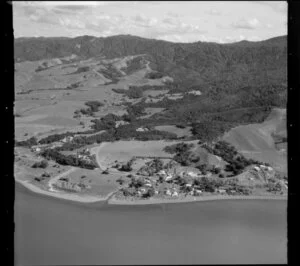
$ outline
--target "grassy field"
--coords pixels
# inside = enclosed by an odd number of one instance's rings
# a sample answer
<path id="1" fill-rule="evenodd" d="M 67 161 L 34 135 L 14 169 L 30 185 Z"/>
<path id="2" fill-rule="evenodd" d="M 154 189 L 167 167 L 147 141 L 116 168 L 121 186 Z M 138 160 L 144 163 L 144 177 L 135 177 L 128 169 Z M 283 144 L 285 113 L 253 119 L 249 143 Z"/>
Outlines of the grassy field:
<path id="1" fill-rule="evenodd" d="M 90 188 L 87 193 L 90 195 L 95 195 L 104 197 L 108 195 L 110 193 L 118 189 L 119 184 L 115 181 L 121 176 L 125 174 L 121 173 L 111 173 L 108 175 L 102 174 L 102 171 L 98 169 L 94 170 L 81 169 L 79 168 L 73 172 L 69 175 L 67 176 L 70 180 L 72 182 L 77 183 L 81 181 L 83 183 L 87 184 L 91 186 L 91 190 Z M 86 176 L 83 179 L 82 176 Z"/>
<path id="2" fill-rule="evenodd" d="M 175 126 L 171 125 L 164 125 L 162 126 L 156 126 L 155 129 L 162 131 L 166 131 L 171 133 L 175 133 L 178 137 L 184 137 L 184 136 L 188 137 L 192 136 L 191 129 L 191 127 L 179 128 Z"/>
<path id="3" fill-rule="evenodd" d="M 286 150 L 279 151 L 274 142 L 272 135 L 274 133 L 278 135 L 286 136 L 286 109 L 274 109 L 269 116 L 263 123 L 259 124 L 253 124 L 234 128 L 224 135 L 223 139 L 227 141 L 233 145 L 243 154 L 248 158 L 252 158 L 258 160 L 269 163 L 276 169 L 281 172 L 287 173 L 287 154 Z"/>
<path id="4" fill-rule="evenodd" d="M 98 158 L 104 165 L 108 165 L 116 161 L 122 162 L 126 162 L 134 156 L 150 156 L 171 157 L 173 156 L 163 151 L 164 147 L 172 144 L 179 143 L 179 141 L 144 141 L 146 142 L 140 141 L 118 141 L 111 143 L 103 143 L 98 153 Z M 191 141 L 191 143 L 195 143 L 198 141 Z"/>

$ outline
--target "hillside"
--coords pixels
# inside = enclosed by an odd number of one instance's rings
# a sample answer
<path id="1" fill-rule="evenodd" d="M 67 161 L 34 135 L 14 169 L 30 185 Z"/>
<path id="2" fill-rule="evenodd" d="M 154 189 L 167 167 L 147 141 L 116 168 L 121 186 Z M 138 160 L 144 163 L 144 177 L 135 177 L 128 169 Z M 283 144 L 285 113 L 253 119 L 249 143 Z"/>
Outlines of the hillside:
<path id="1" fill-rule="evenodd" d="M 283 36 L 259 42 L 250 42 L 244 41 L 231 44 L 223 44 L 199 42 L 191 43 L 173 43 L 165 41 L 148 39 L 127 35 L 121 35 L 104 38 L 97 38 L 90 36 L 82 36 L 74 38 L 19 38 L 15 39 L 15 58 L 16 62 L 28 61 L 34 61 L 44 59 L 58 58 L 76 55 L 82 59 L 97 57 L 104 57 L 109 59 L 131 55 L 146 54 L 150 62 L 150 67 L 155 70 L 162 72 L 174 78 L 176 82 L 181 82 L 186 85 L 205 85 L 214 83 L 223 84 L 233 86 L 271 84 L 281 85 L 287 83 L 287 37 Z"/>
<path id="2" fill-rule="evenodd" d="M 251 124 L 243 126 L 239 126 L 232 129 L 224 135 L 223 139 L 233 145 L 242 153 L 247 157 L 260 160 L 271 164 L 279 171 L 286 173 L 287 169 L 287 160 L 286 162 L 287 154 L 287 144 L 286 109 L 274 109 L 263 123 L 257 124 Z"/>

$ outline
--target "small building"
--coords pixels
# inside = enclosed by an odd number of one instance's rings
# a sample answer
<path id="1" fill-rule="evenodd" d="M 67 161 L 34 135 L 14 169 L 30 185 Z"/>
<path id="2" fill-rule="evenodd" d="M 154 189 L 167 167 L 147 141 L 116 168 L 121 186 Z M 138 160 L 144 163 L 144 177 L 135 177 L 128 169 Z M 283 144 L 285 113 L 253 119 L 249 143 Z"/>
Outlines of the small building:
<path id="1" fill-rule="evenodd" d="M 218 193 L 223 194 L 227 193 L 226 192 L 226 190 L 224 189 L 218 189 Z"/>
<path id="2" fill-rule="evenodd" d="M 171 196 L 172 194 L 170 190 L 168 188 L 165 192 L 166 195 Z"/>
<path id="3" fill-rule="evenodd" d="M 199 175 L 196 173 L 191 171 L 187 173 L 187 175 L 193 178 L 197 177 Z"/>
<path id="4" fill-rule="evenodd" d="M 201 91 L 197 90 L 191 90 L 193 91 L 189 91 L 188 94 L 198 95 L 196 96 L 198 96 L 202 94 Z"/>
<path id="5" fill-rule="evenodd" d="M 197 189 L 193 191 L 193 195 L 198 196 L 202 194 L 202 191 Z"/>
<path id="6" fill-rule="evenodd" d="M 252 168 L 256 171 L 259 171 L 261 169 L 259 167 L 255 166 Z"/>
<path id="7" fill-rule="evenodd" d="M 179 192 L 175 191 L 172 193 L 172 197 L 178 197 L 178 193 Z"/>
<path id="8" fill-rule="evenodd" d="M 188 183 L 189 184 L 185 184 L 185 187 L 192 187 L 192 184 Z"/>
<path id="9" fill-rule="evenodd" d="M 170 181 L 173 177 L 173 176 L 169 174 L 169 175 L 166 176 L 165 181 Z"/>
<path id="10" fill-rule="evenodd" d="M 39 147 L 32 147 L 32 151 L 35 152 L 39 153 L 40 151 L 41 153 L 41 148 Z"/>
<path id="11" fill-rule="evenodd" d="M 158 176 L 165 177 L 167 175 L 165 170 L 160 170 L 157 174 Z"/>
<path id="12" fill-rule="evenodd" d="M 152 184 L 150 183 L 146 183 L 145 186 L 148 187 L 152 187 Z"/>

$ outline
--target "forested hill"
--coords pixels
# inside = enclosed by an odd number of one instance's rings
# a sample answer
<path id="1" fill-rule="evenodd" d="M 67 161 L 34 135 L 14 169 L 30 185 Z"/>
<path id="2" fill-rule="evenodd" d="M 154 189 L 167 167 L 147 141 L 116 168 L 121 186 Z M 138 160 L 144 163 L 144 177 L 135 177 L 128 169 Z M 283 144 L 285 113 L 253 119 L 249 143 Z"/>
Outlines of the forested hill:
<path id="1" fill-rule="evenodd" d="M 213 83 L 226 86 L 263 85 L 286 85 L 287 81 L 287 36 L 282 36 L 259 42 L 251 42 L 245 41 L 229 44 L 222 44 L 202 42 L 188 43 L 174 43 L 165 41 L 149 39 L 128 35 L 120 35 L 104 38 L 100 37 L 84 36 L 73 38 L 46 38 L 42 37 L 36 38 L 16 38 L 14 48 L 16 62 L 31 61 L 69 56 L 74 54 L 82 58 L 101 57 L 112 58 L 130 55 L 144 54 L 148 56 L 148 60 L 151 62 L 150 67 L 155 70 L 162 72 L 171 76 L 178 82 L 182 82 L 186 85 L 205 85 Z"/>

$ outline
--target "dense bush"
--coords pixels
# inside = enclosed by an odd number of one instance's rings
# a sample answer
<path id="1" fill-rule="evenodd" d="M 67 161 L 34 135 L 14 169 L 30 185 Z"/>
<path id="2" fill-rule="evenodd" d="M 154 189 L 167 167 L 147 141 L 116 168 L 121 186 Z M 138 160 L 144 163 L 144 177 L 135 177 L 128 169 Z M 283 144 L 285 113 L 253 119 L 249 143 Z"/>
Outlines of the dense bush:
<path id="1" fill-rule="evenodd" d="M 17 146 L 27 147 L 31 148 L 29 147 L 34 146 L 38 144 L 36 137 L 32 137 L 24 141 L 16 141 L 15 144 Z"/>
<path id="2" fill-rule="evenodd" d="M 191 153 L 189 152 L 183 152 L 181 153 L 177 153 L 173 158 L 173 160 L 181 164 L 182 166 L 186 166 L 190 165 L 191 161 L 190 162 L 190 157 Z"/>
<path id="3" fill-rule="evenodd" d="M 42 160 L 42 161 L 34 163 L 32 166 L 32 168 L 47 168 L 48 166 L 48 161 L 46 160 Z"/>
<path id="4" fill-rule="evenodd" d="M 149 74 L 148 72 L 145 76 L 145 78 L 150 79 L 159 79 L 163 77 L 164 75 L 163 73 L 159 72 L 150 72 Z"/>
<path id="5" fill-rule="evenodd" d="M 83 67 L 78 67 L 76 71 L 66 74 L 67 75 L 79 74 L 85 72 L 89 71 L 90 69 L 90 67 L 86 66 L 81 66 Z"/>
<path id="6" fill-rule="evenodd" d="M 39 144 L 49 144 L 55 142 L 60 141 L 66 137 L 73 136 L 77 133 L 71 132 L 65 132 L 67 133 L 57 134 L 50 135 L 44 138 L 39 141 Z"/>
<path id="7" fill-rule="evenodd" d="M 177 153 L 183 153 L 188 151 L 194 147 L 194 144 L 192 143 L 189 144 L 187 143 L 182 142 L 180 143 L 167 146 L 165 146 L 163 150 L 168 153 L 172 154 Z"/>
<path id="8" fill-rule="evenodd" d="M 98 101 L 89 101 L 84 104 L 86 105 L 90 108 L 92 112 L 97 112 L 99 108 L 100 107 L 104 105 L 104 104 Z"/>
<path id="9" fill-rule="evenodd" d="M 78 159 L 76 156 L 72 155 L 64 155 L 60 153 L 55 149 L 47 149 L 41 153 L 41 157 L 42 156 L 47 159 L 51 159 L 55 161 L 59 164 L 64 165 L 76 166 L 77 167 L 89 169 L 93 169 L 97 167 L 99 167 L 98 166 L 95 160 L 90 161 L 92 162 L 86 162 L 88 161 Z"/>
<path id="10" fill-rule="evenodd" d="M 143 198 L 149 198 L 154 196 L 155 194 L 155 189 L 151 187 L 152 188 L 150 188 L 146 191 L 147 192 L 143 194 Z"/>
<path id="11" fill-rule="evenodd" d="M 219 179 L 214 179 L 205 177 L 201 177 L 201 178 L 194 179 L 194 185 L 199 187 L 202 190 L 206 192 L 213 192 L 221 186 L 225 185 L 224 184 L 224 181 Z"/>

